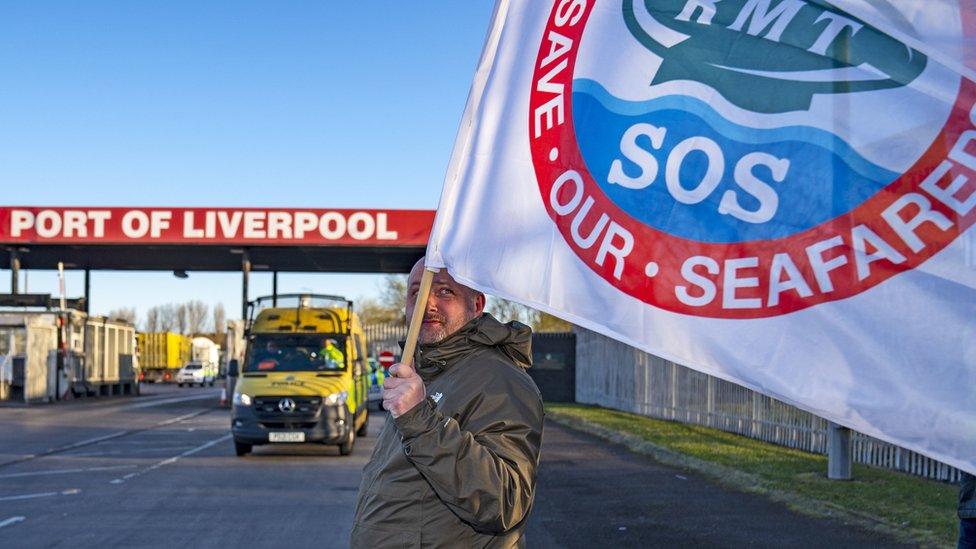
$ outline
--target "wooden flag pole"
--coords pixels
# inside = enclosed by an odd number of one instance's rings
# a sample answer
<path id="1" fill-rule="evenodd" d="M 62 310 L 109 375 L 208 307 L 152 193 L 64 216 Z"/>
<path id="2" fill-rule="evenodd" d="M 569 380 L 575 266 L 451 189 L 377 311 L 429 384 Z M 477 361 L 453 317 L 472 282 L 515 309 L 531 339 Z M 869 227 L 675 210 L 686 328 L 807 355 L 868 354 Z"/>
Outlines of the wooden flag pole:
<path id="1" fill-rule="evenodd" d="M 413 365 L 415 351 L 420 329 L 421 328 L 431 287 L 433 276 L 440 269 L 433 269 L 425 268 L 422 275 L 415 305 L 408 329 L 403 355 L 400 362 L 403 364 Z"/>

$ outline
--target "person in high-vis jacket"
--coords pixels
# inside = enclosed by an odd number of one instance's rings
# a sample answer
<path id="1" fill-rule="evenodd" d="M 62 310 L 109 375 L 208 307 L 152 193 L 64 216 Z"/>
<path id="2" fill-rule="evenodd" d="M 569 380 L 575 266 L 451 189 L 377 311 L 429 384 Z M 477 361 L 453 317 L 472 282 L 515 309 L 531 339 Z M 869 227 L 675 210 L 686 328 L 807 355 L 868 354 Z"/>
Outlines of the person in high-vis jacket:
<path id="1" fill-rule="evenodd" d="M 543 404 L 537 387 L 525 371 L 531 364 L 531 329 L 517 322 L 501 323 L 484 311 L 485 295 L 457 283 L 444 269 L 434 276 L 415 355 L 416 368 L 399 363 L 392 366 L 383 388 L 384 407 L 391 412 L 363 474 L 351 537 L 352 548 L 419 547 L 525 547 L 523 532 L 533 503 L 543 427 Z M 423 267 L 423 259 L 415 265 L 408 280 L 407 318 L 412 317 Z"/>
<path id="2" fill-rule="evenodd" d="M 323 345 L 318 354 L 322 357 L 323 362 L 331 369 L 341 369 L 344 365 L 344 355 L 341 350 L 337 347 L 336 339 L 328 338 L 323 341 Z"/>

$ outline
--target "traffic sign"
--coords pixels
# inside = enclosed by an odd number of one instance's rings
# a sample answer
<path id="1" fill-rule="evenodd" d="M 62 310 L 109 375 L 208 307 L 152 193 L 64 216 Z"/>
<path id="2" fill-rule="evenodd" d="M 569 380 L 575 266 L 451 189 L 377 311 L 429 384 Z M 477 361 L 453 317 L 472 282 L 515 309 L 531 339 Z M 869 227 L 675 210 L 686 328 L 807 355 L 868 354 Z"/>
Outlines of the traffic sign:
<path id="1" fill-rule="evenodd" d="M 378 360 L 381 365 L 386 369 L 387 369 L 394 364 L 395 360 L 393 353 L 388 351 L 384 351 L 379 354 Z"/>

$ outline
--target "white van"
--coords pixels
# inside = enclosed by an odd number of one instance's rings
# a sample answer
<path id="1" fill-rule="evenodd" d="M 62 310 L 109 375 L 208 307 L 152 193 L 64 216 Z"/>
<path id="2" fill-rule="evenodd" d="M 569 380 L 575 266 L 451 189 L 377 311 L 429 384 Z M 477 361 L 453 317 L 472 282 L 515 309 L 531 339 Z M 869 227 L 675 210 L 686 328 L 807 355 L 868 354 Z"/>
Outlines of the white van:
<path id="1" fill-rule="evenodd" d="M 216 374 L 216 368 L 209 363 L 190 362 L 180 369 L 176 376 L 177 383 L 181 388 L 185 385 L 190 386 L 194 384 L 199 384 L 202 388 L 206 383 L 213 387 Z"/>

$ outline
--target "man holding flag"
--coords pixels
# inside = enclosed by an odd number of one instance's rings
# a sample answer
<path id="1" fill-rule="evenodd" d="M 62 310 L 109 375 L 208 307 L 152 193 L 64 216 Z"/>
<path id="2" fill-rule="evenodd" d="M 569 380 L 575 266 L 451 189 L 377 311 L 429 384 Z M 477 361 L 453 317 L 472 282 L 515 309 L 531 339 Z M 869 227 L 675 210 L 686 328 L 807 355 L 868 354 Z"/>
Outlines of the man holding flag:
<path id="1" fill-rule="evenodd" d="M 383 389 L 383 403 L 390 414 L 370 461 L 364 469 L 351 540 L 352 547 L 373 548 L 415 546 L 507 547 L 524 547 L 523 530 L 533 501 L 542 432 L 543 408 L 538 389 L 524 370 L 531 365 L 531 329 L 515 321 L 503 325 L 484 311 L 485 295 L 458 283 L 445 271 L 430 275 L 429 293 L 421 288 L 423 259 L 415 265 L 408 280 L 407 318 L 423 318 L 417 335 L 420 345 L 415 355 L 407 346 L 404 361 L 391 367 Z"/>
<path id="2" fill-rule="evenodd" d="M 976 0 L 821 1 L 797 0 L 499 0 L 460 126 L 427 251 L 427 268 L 463 285 L 533 307 L 665 359 L 770 396 L 857 431 L 914 451 L 970 473 L 976 473 L 976 59 Z M 377 470 L 367 467 L 365 487 Z"/>
<path id="3" fill-rule="evenodd" d="M 445 269 L 462 284 L 535 308 L 662 358 L 776 398 L 844 426 L 976 474 L 976 50 L 976 0 L 822 1 L 768 0 L 500 0 L 497 5 L 458 134 L 427 251 L 427 267 Z"/>

